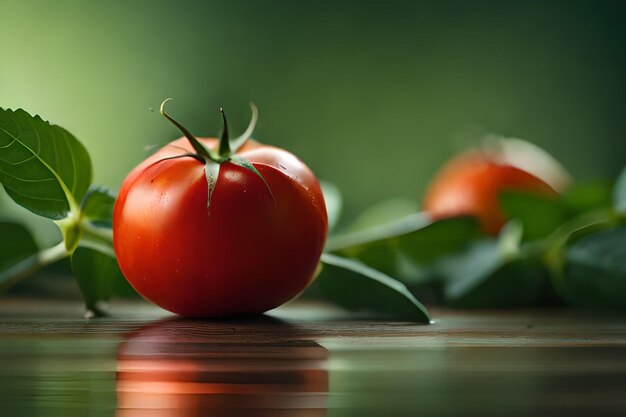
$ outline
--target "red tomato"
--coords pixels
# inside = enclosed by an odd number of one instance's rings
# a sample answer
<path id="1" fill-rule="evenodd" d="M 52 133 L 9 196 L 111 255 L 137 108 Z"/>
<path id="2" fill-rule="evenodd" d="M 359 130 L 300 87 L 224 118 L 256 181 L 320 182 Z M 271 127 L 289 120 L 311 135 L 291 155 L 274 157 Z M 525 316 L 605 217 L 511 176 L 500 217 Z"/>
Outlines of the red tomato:
<path id="1" fill-rule="evenodd" d="M 468 152 L 453 159 L 442 168 L 430 185 L 426 193 L 422 209 L 432 214 L 433 218 L 442 218 L 466 215 L 475 216 L 479 221 L 484 231 L 489 234 L 497 234 L 505 223 L 506 219 L 500 207 L 498 196 L 501 191 L 506 190 L 526 191 L 547 196 L 554 196 L 558 194 L 552 186 L 536 176 L 520 168 L 513 166 L 489 153 L 483 152 Z"/>
<path id="2" fill-rule="evenodd" d="M 278 148 L 249 141 L 236 153 L 251 162 L 267 183 L 252 171 L 227 161 L 221 164 L 218 178 L 208 207 L 208 186 L 204 163 L 189 157 L 170 159 L 166 158 L 194 151 L 187 139 L 181 138 L 160 150 L 135 168 L 124 181 L 115 205 L 113 225 L 115 250 L 120 267 L 127 280 L 142 296 L 165 309 L 183 316 L 216 317 L 258 314 L 279 306 L 304 290 L 312 279 L 327 237 L 327 215 L 323 196 L 317 179 L 308 167 L 291 153 Z M 210 149 L 216 146 L 217 139 L 201 138 L 201 142 Z"/>

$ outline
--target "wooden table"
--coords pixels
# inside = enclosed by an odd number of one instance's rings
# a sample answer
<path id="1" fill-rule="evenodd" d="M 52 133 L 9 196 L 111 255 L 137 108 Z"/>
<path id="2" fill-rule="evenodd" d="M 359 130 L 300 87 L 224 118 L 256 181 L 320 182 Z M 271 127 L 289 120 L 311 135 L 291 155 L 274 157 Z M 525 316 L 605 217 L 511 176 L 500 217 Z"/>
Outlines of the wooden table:
<path id="1" fill-rule="evenodd" d="M 80 318 L 81 306 L 76 302 L 0 299 L 0 416 L 384 416 L 535 416 L 564 415 L 575 416 L 626 415 L 626 319 L 563 310 L 462 312 L 432 309 L 434 324 L 427 326 L 398 322 L 357 319 L 324 306 L 297 302 L 274 311 L 268 316 L 249 320 L 205 321 L 178 319 L 144 303 L 117 304 L 112 318 L 87 321 Z"/>

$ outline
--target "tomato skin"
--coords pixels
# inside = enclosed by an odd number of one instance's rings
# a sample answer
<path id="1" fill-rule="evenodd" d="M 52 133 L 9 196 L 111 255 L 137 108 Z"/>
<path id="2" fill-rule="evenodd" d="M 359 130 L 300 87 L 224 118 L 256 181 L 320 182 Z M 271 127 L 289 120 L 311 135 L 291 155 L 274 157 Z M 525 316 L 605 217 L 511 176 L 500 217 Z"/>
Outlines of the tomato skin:
<path id="1" fill-rule="evenodd" d="M 549 196 L 557 196 L 557 192 L 543 180 L 517 167 L 500 162 L 488 155 L 473 152 L 460 155 L 449 162 L 442 168 L 430 185 L 424 198 L 423 209 L 428 212 L 436 219 L 466 215 L 477 217 L 485 233 L 496 235 L 507 221 L 502 211 L 499 202 L 499 193 L 506 190 L 526 191 L 540 195 Z"/>
<path id="2" fill-rule="evenodd" d="M 131 171 L 122 186 L 115 206 L 113 225 L 115 250 L 122 272 L 131 285 L 144 297 L 165 309 L 180 315 L 198 317 L 218 317 L 259 314 L 276 307 L 296 296 L 307 287 L 313 276 L 327 237 L 327 215 L 321 188 L 313 173 L 293 155 L 281 149 L 252 142 L 243 147 L 239 155 L 248 159 L 266 180 L 272 195 L 263 180 L 250 171 L 229 162 L 223 162 L 208 210 L 207 205 L 208 188 L 203 163 L 189 157 L 162 160 L 192 150 L 186 139 L 181 138 L 156 153 Z M 200 139 L 209 147 L 215 146 L 216 139 Z"/>

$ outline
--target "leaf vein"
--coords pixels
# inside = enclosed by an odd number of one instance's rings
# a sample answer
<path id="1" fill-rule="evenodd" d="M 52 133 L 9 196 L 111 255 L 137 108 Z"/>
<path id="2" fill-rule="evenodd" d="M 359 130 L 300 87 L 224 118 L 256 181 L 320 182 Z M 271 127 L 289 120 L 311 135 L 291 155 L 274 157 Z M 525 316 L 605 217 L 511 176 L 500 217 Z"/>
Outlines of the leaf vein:
<path id="1" fill-rule="evenodd" d="M 57 172 L 50 167 L 50 165 L 45 162 L 38 153 L 35 153 L 31 148 L 18 138 L 2 127 L 0 127 L 0 131 L 4 132 L 11 137 L 21 145 L 35 156 L 44 166 L 57 180 L 61 185 L 61 187 L 68 191 L 68 195 L 66 196 L 68 200 L 72 197 L 68 190 L 67 190 L 67 186 Z M 37 135 L 38 139 L 39 137 L 38 133 Z"/>
<path id="2" fill-rule="evenodd" d="M 12 144 L 16 142 L 14 138 L 11 142 L 4 146 L 0 146 L 0 149 L 4 149 L 9 148 Z"/>
<path id="3" fill-rule="evenodd" d="M 53 177 L 42 179 L 27 179 L 19 177 L 16 176 L 1 169 L 0 168 L 0 173 L 12 178 L 21 182 L 33 183 L 50 181 L 54 181 L 56 179 Z"/>
<path id="4" fill-rule="evenodd" d="M 34 156 L 31 156 L 21 161 L 16 162 L 12 162 L 5 159 L 4 158 L 0 158 L 0 161 L 10 165 L 15 166 L 25 163 L 35 158 Z"/>
<path id="5" fill-rule="evenodd" d="M 6 187 L 6 184 L 5 187 L 9 189 L 13 192 L 22 196 L 26 198 L 37 200 L 52 201 L 67 203 L 67 201 L 66 200 L 52 197 L 41 197 L 29 195 L 18 191 L 13 188 L 9 187 Z"/>

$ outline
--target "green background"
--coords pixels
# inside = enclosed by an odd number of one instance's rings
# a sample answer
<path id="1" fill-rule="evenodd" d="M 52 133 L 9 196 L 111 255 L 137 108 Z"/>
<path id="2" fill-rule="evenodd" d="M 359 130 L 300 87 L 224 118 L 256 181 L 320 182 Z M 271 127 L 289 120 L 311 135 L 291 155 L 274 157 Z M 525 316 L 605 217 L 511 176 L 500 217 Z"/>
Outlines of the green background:
<path id="1" fill-rule="evenodd" d="M 478 142 L 485 132 L 524 138 L 548 149 L 579 179 L 614 177 L 624 163 L 626 75 L 626 1 L 520 1 L 514 2 L 320 1 L 49 1 L 0 0 L 0 107 L 22 107 L 68 129 L 84 142 L 93 156 L 96 182 L 117 189 L 127 172 L 147 155 L 143 145 L 163 143 L 179 135 L 155 110 L 164 98 L 174 97 L 169 110 L 198 135 L 216 135 L 220 127 L 217 107 L 225 107 L 235 134 L 244 129 L 249 116 L 248 101 L 253 100 L 260 107 L 260 121 L 255 135 L 259 140 L 292 150 L 322 178 L 335 182 L 344 192 L 348 219 L 371 204 L 397 196 L 418 199 L 437 168 L 455 152 Z M 2 217 L 22 216 L 3 195 L 0 199 Z M 51 230 L 31 221 L 41 240 L 52 239 Z"/>

